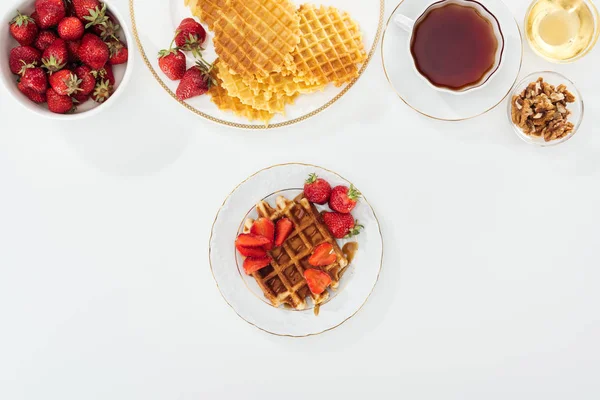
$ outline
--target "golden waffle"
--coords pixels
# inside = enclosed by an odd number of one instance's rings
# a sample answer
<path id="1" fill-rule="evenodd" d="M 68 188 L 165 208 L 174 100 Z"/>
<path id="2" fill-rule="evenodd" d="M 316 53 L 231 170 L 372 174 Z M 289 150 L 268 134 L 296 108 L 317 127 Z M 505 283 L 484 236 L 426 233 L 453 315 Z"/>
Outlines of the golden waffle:
<path id="1" fill-rule="evenodd" d="M 290 96 L 284 94 L 280 96 L 268 90 L 269 86 L 261 83 L 262 88 L 257 88 L 258 90 L 254 91 L 245 83 L 240 75 L 232 74 L 228 68 L 222 64 L 218 71 L 218 76 L 222 82 L 221 86 L 226 89 L 229 95 L 233 97 L 239 98 L 242 103 L 248 105 L 257 110 L 263 110 L 272 113 L 284 113 L 286 105 L 294 102 L 297 93 Z"/>
<path id="2" fill-rule="evenodd" d="M 272 93 L 272 95 L 282 96 L 286 95 L 291 96 L 298 94 L 309 94 L 323 89 L 325 85 L 313 84 L 307 83 L 300 78 L 295 76 L 290 72 L 286 74 L 282 71 L 282 73 L 272 73 L 265 77 L 248 79 L 243 79 L 244 83 L 257 95 L 262 92 Z"/>
<path id="3" fill-rule="evenodd" d="M 300 39 L 299 32 L 299 17 L 296 13 L 295 6 L 288 0 L 228 0 L 227 6 L 220 11 L 220 17 L 214 24 L 213 29 L 215 33 L 214 42 L 216 53 L 235 73 L 247 78 L 254 76 L 266 76 L 272 72 L 278 72 L 282 70 L 285 62 L 291 60 L 291 53 L 296 47 Z"/>
<path id="4" fill-rule="evenodd" d="M 248 105 L 242 103 L 238 98 L 230 96 L 226 90 L 222 86 L 222 82 L 218 75 L 220 61 L 216 60 L 213 67 L 216 72 L 214 75 L 216 84 L 211 87 L 208 92 L 210 94 L 212 102 L 216 104 L 219 109 L 226 111 L 230 111 L 239 116 L 252 120 L 263 121 L 266 125 L 273 118 L 274 114 L 267 111 L 257 110 Z"/>
<path id="5" fill-rule="evenodd" d="M 215 21 L 219 18 L 219 11 L 225 7 L 227 3 L 227 0 L 185 0 L 185 5 L 189 7 L 193 15 L 199 18 L 202 22 L 207 24 L 208 28 L 212 30 L 214 26 Z"/>
<path id="6" fill-rule="evenodd" d="M 265 295 L 275 307 L 285 304 L 299 310 L 307 308 L 306 298 L 311 297 L 315 305 L 321 304 L 329 298 L 329 291 L 325 291 L 320 295 L 315 295 L 309 290 L 308 285 L 304 277 L 304 270 L 314 268 L 307 262 L 316 246 L 326 242 L 331 243 L 337 256 L 337 261 L 330 265 L 319 269 L 328 273 L 332 280 L 331 287 L 335 289 L 339 284 L 341 273 L 348 266 L 348 261 L 329 231 L 322 221 L 317 209 L 302 195 L 291 201 L 282 196 L 276 198 L 277 208 L 272 208 L 265 200 L 256 205 L 259 217 L 268 218 L 274 222 L 282 217 L 287 217 L 294 223 L 294 229 L 282 246 L 269 251 L 272 261 L 270 265 L 252 274 L 263 291 Z M 249 218 L 245 224 L 245 231 L 249 231 L 254 221 Z"/>
<path id="7" fill-rule="evenodd" d="M 348 13 L 342 13 L 334 7 L 323 7 L 317 8 L 312 5 L 305 4 L 299 8 L 301 37 L 300 42 L 293 54 L 293 60 L 296 70 L 296 74 L 309 83 L 324 84 L 332 82 L 337 86 L 347 83 L 358 77 L 358 65 L 366 61 L 367 55 L 364 49 L 362 34 L 358 25 L 350 17 Z"/>

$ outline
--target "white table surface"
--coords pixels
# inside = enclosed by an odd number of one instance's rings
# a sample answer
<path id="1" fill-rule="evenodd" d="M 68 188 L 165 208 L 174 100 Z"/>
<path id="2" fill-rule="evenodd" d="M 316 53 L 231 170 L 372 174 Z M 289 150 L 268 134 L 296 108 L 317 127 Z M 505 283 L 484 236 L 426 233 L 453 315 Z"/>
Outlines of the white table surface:
<path id="1" fill-rule="evenodd" d="M 52 122 L 29 114 L 4 93 L 0 97 L 0 389 L 0 399 L 118 400 L 311 398 L 343 394 L 343 398 L 446 399 L 474 400 L 513 399 L 599 399 L 600 393 L 600 107 L 600 44 L 590 55 L 572 65 L 559 66 L 543 62 L 527 46 L 522 74 L 552 68 L 574 79 L 586 101 L 586 116 L 580 131 L 571 141 L 554 148 L 537 148 L 523 143 L 508 126 L 505 104 L 483 117 L 465 123 L 441 123 L 415 114 L 395 96 L 384 77 L 379 52 L 358 84 L 329 110 L 305 123 L 273 132 L 244 132 L 214 125 L 188 112 L 163 92 L 140 61 L 127 94 L 97 118 L 71 123 Z M 238 318 L 219 295 L 208 266 L 207 243 L 216 211 L 234 186 L 260 168 L 292 160 L 312 163 L 333 169 L 356 183 L 371 201 L 381 221 L 385 245 L 385 259 L 380 281 L 365 307 L 350 321 L 329 333 L 303 339 L 280 338 L 263 333 Z M 522 21 L 528 1 L 506 0 L 518 19 Z M 14 0 L 1 3 L 0 14 L 15 5 Z M 127 13 L 127 0 L 116 0 L 122 12 Z M 387 1 L 388 16 L 395 4 Z"/>

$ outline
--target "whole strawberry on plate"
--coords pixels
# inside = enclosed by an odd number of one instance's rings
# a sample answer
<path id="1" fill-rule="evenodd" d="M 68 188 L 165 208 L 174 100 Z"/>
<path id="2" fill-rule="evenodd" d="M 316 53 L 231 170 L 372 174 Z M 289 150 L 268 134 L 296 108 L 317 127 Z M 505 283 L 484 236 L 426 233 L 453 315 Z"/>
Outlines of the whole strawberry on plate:
<path id="1" fill-rule="evenodd" d="M 308 178 L 305 182 L 304 187 L 304 193 L 306 197 L 310 202 L 321 205 L 326 204 L 329 200 L 331 193 L 331 187 L 329 183 L 325 180 L 318 177 L 316 173 L 311 173 Z"/>
<path id="2" fill-rule="evenodd" d="M 329 207 L 334 211 L 342 213 L 350 213 L 355 207 L 358 200 L 361 196 L 361 193 L 352 185 L 349 187 L 341 185 L 333 188 L 331 194 L 329 201 Z"/>
<path id="3" fill-rule="evenodd" d="M 322 215 L 323 220 L 334 237 L 338 239 L 348 238 L 359 234 L 363 226 L 358 224 L 357 223 L 352 215 L 336 212 L 324 212 Z"/>
<path id="4" fill-rule="evenodd" d="M 212 84 L 212 79 L 210 75 L 211 67 L 199 60 L 196 65 L 187 70 L 179 84 L 176 93 L 178 99 L 185 100 L 205 94 L 208 91 Z"/>

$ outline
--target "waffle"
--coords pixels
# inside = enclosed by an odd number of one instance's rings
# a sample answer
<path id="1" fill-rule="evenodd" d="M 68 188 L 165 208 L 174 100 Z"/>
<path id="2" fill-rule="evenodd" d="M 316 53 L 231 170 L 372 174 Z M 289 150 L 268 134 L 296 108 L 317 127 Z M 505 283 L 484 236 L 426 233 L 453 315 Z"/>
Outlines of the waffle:
<path id="1" fill-rule="evenodd" d="M 241 76 L 232 74 L 226 66 L 222 65 L 218 72 L 218 76 L 222 82 L 221 86 L 225 89 L 231 97 L 239 98 L 242 103 L 248 105 L 257 110 L 267 111 L 271 113 L 278 113 L 283 114 L 285 110 L 286 105 L 294 102 L 297 96 L 297 92 L 289 96 L 284 93 L 280 95 L 269 90 L 269 86 L 265 84 L 260 84 L 255 88 L 258 90 L 252 90 L 243 80 Z"/>
<path id="2" fill-rule="evenodd" d="M 226 7 L 219 11 L 220 18 L 214 23 L 213 29 L 215 34 L 214 39 L 215 50 L 219 57 L 231 68 L 233 72 L 246 78 L 250 78 L 254 76 L 266 76 L 272 72 L 281 72 L 286 61 L 290 62 L 292 58 L 291 53 L 296 47 L 300 39 L 299 20 L 295 7 L 289 0 L 228 0 Z"/>
<path id="3" fill-rule="evenodd" d="M 218 75 L 220 61 L 218 59 L 213 65 L 213 67 L 216 72 L 214 75 L 216 84 L 211 87 L 208 92 L 211 97 L 212 102 L 216 104 L 219 109 L 226 111 L 230 111 L 239 116 L 251 120 L 261 121 L 267 123 L 273 118 L 274 114 L 267 111 L 257 110 L 248 105 L 242 103 L 238 98 L 230 96 L 226 90 L 222 86 L 222 82 Z"/>
<path id="4" fill-rule="evenodd" d="M 185 0 L 185 5 L 190 8 L 193 15 L 199 18 L 201 22 L 206 23 L 209 29 L 213 30 L 214 25 L 215 21 L 219 18 L 219 11 L 223 9 L 227 5 L 227 0 Z"/>
<path id="5" fill-rule="evenodd" d="M 300 77 L 296 77 L 292 72 L 283 70 L 281 73 L 272 73 L 265 77 L 248 79 L 243 79 L 244 83 L 257 95 L 262 92 L 272 93 L 272 95 L 283 96 L 283 95 L 292 96 L 298 94 L 309 94 L 323 89 L 325 85 L 311 84 L 305 81 Z"/>
<path id="6" fill-rule="evenodd" d="M 325 242 L 331 243 L 337 256 L 337 261 L 332 264 L 321 269 L 329 274 L 332 279 L 331 287 L 334 289 L 338 287 L 341 274 L 348 265 L 348 261 L 322 220 L 317 210 L 307 199 L 301 195 L 292 201 L 280 195 L 276 200 L 277 208 L 272 208 L 267 202 L 263 201 L 256 206 L 259 217 L 268 218 L 274 222 L 282 217 L 287 217 L 294 223 L 294 229 L 282 246 L 269 251 L 272 261 L 270 265 L 252 274 L 267 298 L 276 308 L 283 304 L 299 310 L 305 309 L 307 305 L 306 298 L 310 297 L 315 305 L 321 304 L 329 298 L 329 292 L 325 291 L 320 295 L 316 295 L 311 292 L 304 277 L 304 271 L 312 267 L 307 261 L 315 247 Z M 254 221 L 249 218 L 245 223 L 244 231 L 248 232 Z"/>
<path id="7" fill-rule="evenodd" d="M 360 29 L 347 13 L 342 13 L 334 7 L 317 7 L 305 4 L 299 8 L 301 37 L 300 42 L 293 54 L 293 63 L 296 69 L 296 74 L 309 83 L 323 85 L 332 82 L 337 86 L 347 83 L 358 77 L 358 65 L 364 63 L 367 58 Z"/>

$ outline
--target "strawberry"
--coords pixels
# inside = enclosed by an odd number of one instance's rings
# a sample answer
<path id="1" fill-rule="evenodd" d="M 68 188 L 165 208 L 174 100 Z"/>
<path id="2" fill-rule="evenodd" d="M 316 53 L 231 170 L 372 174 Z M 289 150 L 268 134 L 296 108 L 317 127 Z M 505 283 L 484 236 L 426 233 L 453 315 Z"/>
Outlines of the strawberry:
<path id="1" fill-rule="evenodd" d="M 337 256 L 333 249 L 333 245 L 326 242 L 319 245 L 314 249 L 313 254 L 309 257 L 308 262 L 311 265 L 316 267 L 327 266 L 333 264 L 337 260 Z"/>
<path id="2" fill-rule="evenodd" d="M 325 272 L 320 270 L 314 269 L 308 269 L 304 271 L 304 276 L 308 284 L 309 289 L 313 294 L 318 295 L 322 294 L 331 283 L 332 281 L 331 277 Z"/>
<path id="3" fill-rule="evenodd" d="M 36 20 L 40 28 L 45 29 L 55 26 L 66 16 L 66 9 L 63 0 L 35 0 L 35 9 L 38 14 Z"/>
<path id="4" fill-rule="evenodd" d="M 236 243 L 236 247 L 240 254 L 247 257 L 254 257 L 259 258 L 266 257 L 267 255 L 266 251 L 264 248 L 260 247 L 243 247 Z"/>
<path id="5" fill-rule="evenodd" d="M 37 12 L 35 10 L 30 16 L 34 21 L 38 27 L 40 26 L 39 21 L 39 16 Z"/>
<path id="6" fill-rule="evenodd" d="M 323 220 L 334 237 L 340 239 L 358 235 L 363 226 L 358 224 L 354 219 L 351 214 L 346 214 L 335 212 L 324 212 L 322 215 Z"/>
<path id="7" fill-rule="evenodd" d="M 90 94 L 83 94 L 80 92 L 77 93 L 72 95 L 71 97 L 73 100 L 74 104 L 82 104 L 86 102 L 91 98 Z"/>
<path id="8" fill-rule="evenodd" d="M 117 39 L 113 39 L 107 42 L 109 50 L 109 64 L 114 65 L 123 64 L 127 62 L 128 58 L 128 50 L 125 44 L 121 41 Z"/>
<path id="9" fill-rule="evenodd" d="M 22 76 L 19 83 L 20 87 L 27 88 L 32 90 L 38 93 L 45 93 L 48 87 L 48 79 L 46 74 L 44 70 L 40 67 L 36 67 L 32 64 L 23 66 Z"/>
<path id="10" fill-rule="evenodd" d="M 91 97 L 94 101 L 98 103 L 102 103 L 106 101 L 113 94 L 114 88 L 108 80 L 102 80 L 97 82 Z"/>
<path id="11" fill-rule="evenodd" d="M 198 64 L 187 70 L 179 84 L 176 93 L 177 97 L 181 100 L 185 100 L 197 96 L 205 94 L 212 83 L 210 76 L 210 68 L 204 63 L 198 60 Z"/>
<path id="12" fill-rule="evenodd" d="M 352 184 L 350 188 L 343 186 L 337 186 L 332 189 L 331 195 L 329 201 L 329 207 L 334 211 L 342 213 L 349 213 L 353 210 L 356 205 L 357 200 L 360 198 L 361 194 Z"/>
<path id="13" fill-rule="evenodd" d="M 90 33 L 86 33 L 81 40 L 81 44 L 78 50 L 78 56 L 83 63 L 88 65 L 93 69 L 97 70 L 103 68 L 106 64 L 109 58 L 109 50 L 107 45 L 97 36 Z"/>
<path id="14" fill-rule="evenodd" d="M 60 114 L 65 114 L 74 111 L 73 103 L 72 99 L 68 96 L 64 96 L 60 95 L 53 89 L 49 88 L 46 93 L 49 111 Z"/>
<path id="15" fill-rule="evenodd" d="M 85 29 L 104 23 L 108 20 L 106 13 L 107 9 L 106 4 L 101 4 L 99 0 L 72 0 L 72 4 L 74 9 L 75 15 L 85 23 L 86 23 Z"/>
<path id="16" fill-rule="evenodd" d="M 17 41 L 21 46 L 30 45 L 34 42 L 37 36 L 38 32 L 38 28 L 35 22 L 30 16 L 24 15 L 17 11 L 17 16 L 11 20 L 9 29 L 11 34 Z"/>
<path id="17" fill-rule="evenodd" d="M 55 91 L 58 95 L 65 96 L 69 96 L 82 91 L 80 87 L 82 80 L 78 78 L 78 76 L 71 71 L 66 69 L 65 69 L 50 75 L 49 81 L 51 86 Z"/>
<path id="18" fill-rule="evenodd" d="M 58 28 L 58 33 L 60 37 L 66 41 L 72 41 L 80 39 L 84 33 L 84 26 L 82 22 L 76 17 L 67 17 L 60 21 Z"/>
<path id="19" fill-rule="evenodd" d="M 267 266 L 271 263 L 271 259 L 267 257 L 262 257 L 258 258 L 252 257 L 248 257 L 244 260 L 243 267 L 247 275 L 250 275 L 255 272 Z"/>
<path id="20" fill-rule="evenodd" d="M 69 56 L 69 62 L 77 62 L 81 60 L 79 60 L 78 51 L 81 44 L 81 40 L 78 40 L 74 41 L 67 41 L 66 44 Z"/>
<path id="21" fill-rule="evenodd" d="M 187 18 L 182 21 L 177 29 L 175 40 L 176 46 L 183 49 L 183 50 L 192 51 L 194 55 L 199 54 L 202 49 L 203 51 L 202 45 L 206 39 L 206 30 L 196 21 L 192 18 Z"/>
<path id="22" fill-rule="evenodd" d="M 103 40 L 116 39 L 118 38 L 117 34 L 121 27 L 116 23 L 115 19 L 111 15 L 107 13 L 106 16 L 106 21 L 102 23 L 95 25 L 91 27 L 92 32 L 102 38 Z"/>
<path id="23" fill-rule="evenodd" d="M 45 103 L 46 101 L 46 93 L 39 93 L 31 89 L 26 87 L 20 82 L 18 85 L 19 90 L 30 100 L 35 103 L 40 104 Z"/>
<path id="24" fill-rule="evenodd" d="M 33 44 L 35 48 L 43 52 L 44 51 L 57 39 L 57 37 L 52 31 L 48 30 L 45 30 L 40 32 Z"/>
<path id="25" fill-rule="evenodd" d="M 159 66 L 168 78 L 174 81 L 182 79 L 186 72 L 186 58 L 183 52 L 177 49 L 172 48 L 168 50 L 161 50 L 159 53 L 158 60 Z"/>
<path id="26" fill-rule="evenodd" d="M 37 65 L 41 65 L 41 55 L 39 51 L 32 47 L 28 46 L 22 46 L 11 49 L 9 56 L 9 66 L 12 73 L 18 75 L 21 71 L 24 65 L 32 64 Z"/>
<path id="27" fill-rule="evenodd" d="M 272 221 L 267 218 L 261 217 L 254 222 L 251 228 L 250 233 L 255 235 L 259 235 L 264 237 L 269 240 L 269 243 L 264 246 L 266 250 L 271 250 L 274 241 L 275 227 Z"/>
<path id="28" fill-rule="evenodd" d="M 311 173 L 305 182 L 304 187 L 304 192 L 305 196 L 309 201 L 313 203 L 322 205 L 328 202 L 330 197 L 331 191 L 331 187 L 329 183 L 323 179 L 318 177 L 315 173 Z"/>
<path id="29" fill-rule="evenodd" d="M 285 241 L 289 236 L 293 228 L 293 222 L 287 218 L 282 218 L 277 221 L 275 232 L 276 230 L 275 241 L 275 246 L 278 247 L 282 246 Z"/>
<path id="30" fill-rule="evenodd" d="M 81 89 L 77 94 L 87 95 L 91 94 L 94 90 L 96 85 L 96 79 L 93 75 L 90 67 L 83 65 L 73 69 L 73 71 L 76 75 L 81 81 L 80 88 Z"/>
<path id="31" fill-rule="evenodd" d="M 115 84 L 115 80 L 112 67 L 109 63 L 102 68 L 98 70 L 92 70 L 92 74 L 96 79 L 97 81 L 104 80 L 108 80 L 110 84 L 114 86 Z"/>
<path id="32" fill-rule="evenodd" d="M 249 247 L 261 247 L 270 243 L 269 239 L 262 236 L 249 233 L 251 234 L 240 234 L 236 240 L 236 246 Z"/>
<path id="33" fill-rule="evenodd" d="M 51 73 L 61 70 L 65 66 L 68 61 L 69 57 L 68 51 L 66 43 L 63 39 L 58 38 L 45 50 L 42 57 L 42 61 L 46 69 Z"/>

